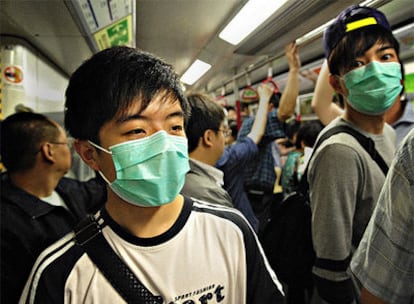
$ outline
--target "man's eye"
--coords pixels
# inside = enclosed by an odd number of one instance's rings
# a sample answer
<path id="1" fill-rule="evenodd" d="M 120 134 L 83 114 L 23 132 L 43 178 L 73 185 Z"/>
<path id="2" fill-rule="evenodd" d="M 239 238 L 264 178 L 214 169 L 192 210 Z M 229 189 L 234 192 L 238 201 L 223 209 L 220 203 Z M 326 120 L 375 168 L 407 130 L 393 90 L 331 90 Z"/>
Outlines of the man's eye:
<path id="1" fill-rule="evenodd" d="M 385 54 L 380 58 L 384 61 L 388 61 L 394 58 L 395 57 L 391 54 Z"/>
<path id="2" fill-rule="evenodd" d="M 128 131 L 127 134 L 144 134 L 145 132 L 145 130 L 143 129 L 133 129 L 135 130 Z"/>
<path id="3" fill-rule="evenodd" d="M 171 129 L 174 131 L 179 132 L 183 131 L 184 127 L 183 129 L 183 126 L 179 125 L 175 126 L 174 125 Z"/>
<path id="4" fill-rule="evenodd" d="M 362 67 L 364 64 L 364 62 L 360 61 L 355 61 L 353 64 L 353 68 L 355 68 Z"/>

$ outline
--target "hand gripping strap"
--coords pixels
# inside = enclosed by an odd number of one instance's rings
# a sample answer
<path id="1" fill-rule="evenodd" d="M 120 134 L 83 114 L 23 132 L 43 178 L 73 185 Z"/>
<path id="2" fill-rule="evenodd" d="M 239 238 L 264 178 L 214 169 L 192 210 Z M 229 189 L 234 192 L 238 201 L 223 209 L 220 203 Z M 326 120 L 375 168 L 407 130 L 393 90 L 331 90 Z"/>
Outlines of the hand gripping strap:
<path id="1" fill-rule="evenodd" d="M 159 296 L 154 296 L 138 279 L 135 275 L 113 250 L 106 240 L 101 231 L 101 227 L 94 215 L 90 215 L 80 223 L 75 229 L 76 238 L 77 244 L 83 248 L 90 258 L 127 303 L 140 304 L 159 304 L 163 303 L 163 299 Z"/>

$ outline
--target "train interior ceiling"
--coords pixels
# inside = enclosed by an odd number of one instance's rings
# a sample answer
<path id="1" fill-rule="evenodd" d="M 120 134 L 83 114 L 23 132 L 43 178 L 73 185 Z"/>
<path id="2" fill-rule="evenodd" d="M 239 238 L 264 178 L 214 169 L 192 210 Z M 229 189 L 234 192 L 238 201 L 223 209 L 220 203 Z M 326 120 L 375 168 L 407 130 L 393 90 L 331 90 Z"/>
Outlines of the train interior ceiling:
<path id="1" fill-rule="evenodd" d="M 323 59 L 322 30 L 340 11 L 352 4 L 362 4 L 380 9 L 386 15 L 401 46 L 400 54 L 412 83 L 414 72 L 414 9 L 411 0 L 375 1 L 288 0 L 243 40 L 233 45 L 218 36 L 229 22 L 247 4 L 246 0 L 116 0 L 110 1 L 66 0 L 0 0 L 0 36 L 2 76 L 2 88 L 1 101 L 3 118 L 21 106 L 45 113 L 63 113 L 64 91 L 71 73 L 86 59 L 101 49 L 116 44 L 130 45 L 155 54 L 173 65 L 180 77 L 196 59 L 210 64 L 211 68 L 198 80 L 191 85 L 185 84 L 185 90 L 205 92 L 232 105 L 240 96 L 241 91 L 250 84 L 255 85 L 270 75 L 283 92 L 288 66 L 284 54 L 285 45 L 295 40 L 299 45 L 303 71 L 309 70 L 317 73 Z M 313 91 L 313 82 L 305 77 L 300 77 L 300 95 L 307 96 Z M 245 15 L 244 21 L 256 18 L 252 15 Z M 262 1 L 261 5 L 277 2 L 282 1 Z M 111 37 L 110 30 L 116 32 Z"/>

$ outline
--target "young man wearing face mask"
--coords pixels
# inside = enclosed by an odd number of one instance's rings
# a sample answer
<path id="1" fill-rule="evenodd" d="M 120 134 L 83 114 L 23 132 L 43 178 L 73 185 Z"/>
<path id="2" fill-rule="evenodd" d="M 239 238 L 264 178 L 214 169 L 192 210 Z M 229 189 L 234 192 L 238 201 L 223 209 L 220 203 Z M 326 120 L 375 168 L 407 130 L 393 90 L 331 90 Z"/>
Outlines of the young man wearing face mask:
<path id="1" fill-rule="evenodd" d="M 340 133 L 324 141 L 311 160 L 308 176 L 312 214 L 312 235 L 316 258 L 313 272 L 318 295 L 327 303 L 352 303 L 356 297 L 349 271 L 349 262 L 360 241 L 377 201 L 385 176 L 377 164 L 352 135 Z M 337 125 L 346 125 L 369 137 L 374 141 L 376 149 L 389 166 L 393 157 L 395 148 L 395 131 L 385 122 L 384 113 L 392 106 L 402 89 L 402 79 L 400 61 L 398 56 L 399 46 L 384 15 L 377 10 L 368 7 L 352 6 L 343 11 L 324 33 L 324 47 L 331 74 L 328 79 L 335 91 L 343 96 L 345 101 L 345 113 L 331 122 L 322 133 Z"/>
<path id="2" fill-rule="evenodd" d="M 79 67 L 71 77 L 66 93 L 65 126 L 75 139 L 75 147 L 81 158 L 107 182 L 107 200 L 104 208 L 95 215 L 95 233 L 79 242 L 79 236 L 86 234 L 81 230 L 74 241 L 74 234 L 70 234 L 50 247 L 40 255 L 21 297 L 21 303 L 99 303 L 220 303 L 283 303 L 283 294 L 275 274 L 269 267 L 253 231 L 239 212 L 233 209 L 195 201 L 179 194 L 184 183 L 185 175 L 189 168 L 186 139 L 184 129 L 189 116 L 189 108 L 177 76 L 169 65 L 149 54 L 127 47 L 115 47 L 98 53 Z M 110 270 L 118 266 L 109 260 L 97 267 L 94 258 L 106 255 L 108 250 L 121 260 L 122 271 L 115 273 L 127 280 L 124 294 L 119 280 L 103 274 L 104 265 L 109 264 Z M 92 255 L 90 246 L 99 238 L 110 246 Z M 135 276 L 141 284 L 131 284 Z M 130 272 L 128 277 L 122 274 Z"/>

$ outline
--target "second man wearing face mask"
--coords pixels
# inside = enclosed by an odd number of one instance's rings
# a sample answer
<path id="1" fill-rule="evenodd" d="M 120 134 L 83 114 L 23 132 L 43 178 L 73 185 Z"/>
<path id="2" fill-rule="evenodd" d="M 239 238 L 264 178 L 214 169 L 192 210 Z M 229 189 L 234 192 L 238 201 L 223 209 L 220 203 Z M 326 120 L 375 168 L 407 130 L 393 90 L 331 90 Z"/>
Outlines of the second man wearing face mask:
<path id="1" fill-rule="evenodd" d="M 372 213 L 385 178 L 380 168 L 365 150 L 351 135 L 340 133 L 324 141 L 311 160 L 308 175 L 312 216 L 312 235 L 316 258 L 313 272 L 318 293 L 323 300 L 329 303 L 352 303 L 356 298 L 351 277 L 348 272 L 350 259 L 362 236 Z M 337 125 L 346 125 L 358 131 L 375 142 L 375 148 L 389 166 L 392 159 L 395 145 L 395 131 L 385 123 L 384 114 L 388 108 L 392 106 L 402 89 L 401 81 L 402 77 L 398 54 L 399 46 L 384 15 L 380 12 L 369 7 L 352 6 L 342 12 L 324 33 L 324 47 L 331 74 L 329 81 L 335 91 L 343 96 L 345 101 L 345 113 L 331 122 L 323 132 Z"/>

